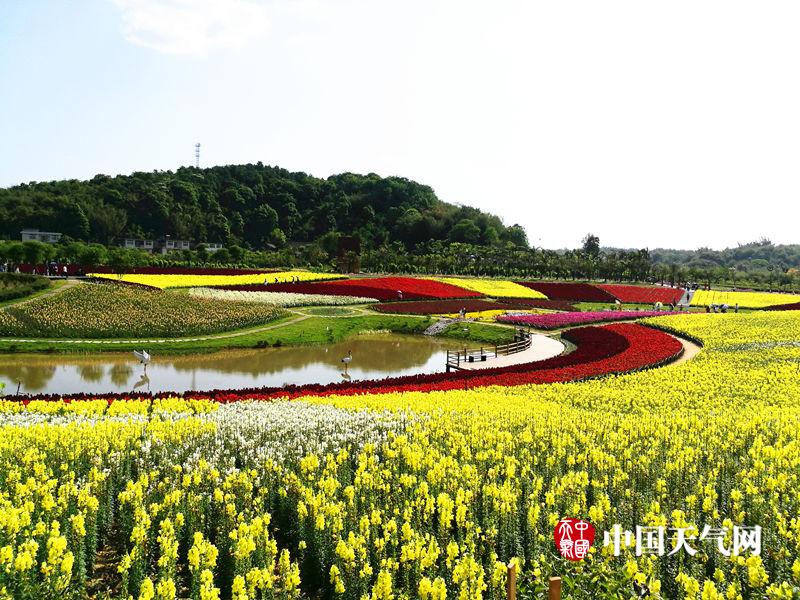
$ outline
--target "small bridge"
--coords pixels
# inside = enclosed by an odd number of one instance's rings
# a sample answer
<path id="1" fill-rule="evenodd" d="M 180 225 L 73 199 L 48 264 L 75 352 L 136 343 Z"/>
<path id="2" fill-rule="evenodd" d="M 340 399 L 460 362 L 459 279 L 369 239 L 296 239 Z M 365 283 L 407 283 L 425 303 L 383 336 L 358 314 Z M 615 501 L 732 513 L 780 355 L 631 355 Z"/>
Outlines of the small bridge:
<path id="1" fill-rule="evenodd" d="M 487 348 L 481 347 L 477 349 L 468 349 L 453 351 L 447 351 L 446 366 L 446 372 L 453 370 L 467 370 L 490 367 L 490 365 L 481 366 L 480 364 L 506 356 L 527 351 L 531 348 L 534 335 L 523 329 L 515 329 L 514 341 L 506 344 L 496 345 Z"/>

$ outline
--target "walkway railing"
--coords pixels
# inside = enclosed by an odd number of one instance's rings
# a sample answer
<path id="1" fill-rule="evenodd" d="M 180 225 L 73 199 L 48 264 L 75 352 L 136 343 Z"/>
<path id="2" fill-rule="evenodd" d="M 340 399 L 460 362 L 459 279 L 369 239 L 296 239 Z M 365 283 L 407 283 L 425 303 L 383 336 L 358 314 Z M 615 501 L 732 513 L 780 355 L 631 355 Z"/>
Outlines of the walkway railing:
<path id="1" fill-rule="evenodd" d="M 515 329 L 514 341 L 509 343 L 498 345 L 496 344 L 492 347 L 487 348 L 481 347 L 477 349 L 468 349 L 453 351 L 447 351 L 446 370 L 448 372 L 452 369 L 462 369 L 464 363 L 468 364 L 478 362 L 482 362 L 504 356 L 522 352 L 530 348 L 532 344 L 533 335 L 529 332 L 523 329 Z"/>

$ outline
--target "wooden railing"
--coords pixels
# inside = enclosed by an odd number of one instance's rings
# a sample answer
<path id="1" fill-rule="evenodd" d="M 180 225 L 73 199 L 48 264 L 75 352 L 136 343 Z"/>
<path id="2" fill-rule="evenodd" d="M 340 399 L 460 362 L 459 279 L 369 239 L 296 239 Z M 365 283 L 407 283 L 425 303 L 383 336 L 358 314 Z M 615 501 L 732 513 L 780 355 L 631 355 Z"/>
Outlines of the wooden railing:
<path id="1" fill-rule="evenodd" d="M 529 332 L 523 329 L 515 329 L 514 341 L 509 343 L 499 345 L 495 344 L 493 347 L 473 349 L 468 349 L 453 351 L 447 351 L 446 367 L 447 373 L 452 369 L 462 369 L 462 363 L 468 363 L 483 362 L 503 356 L 509 355 L 525 351 L 531 347 L 532 343 L 533 335 Z"/>
<path id="2" fill-rule="evenodd" d="M 511 564 L 507 566 L 506 593 L 506 600 L 516 600 L 517 596 L 517 579 L 516 564 Z M 560 577 L 550 577 L 548 583 L 547 591 L 548 595 L 548 600 L 561 600 L 561 584 L 562 582 Z"/>

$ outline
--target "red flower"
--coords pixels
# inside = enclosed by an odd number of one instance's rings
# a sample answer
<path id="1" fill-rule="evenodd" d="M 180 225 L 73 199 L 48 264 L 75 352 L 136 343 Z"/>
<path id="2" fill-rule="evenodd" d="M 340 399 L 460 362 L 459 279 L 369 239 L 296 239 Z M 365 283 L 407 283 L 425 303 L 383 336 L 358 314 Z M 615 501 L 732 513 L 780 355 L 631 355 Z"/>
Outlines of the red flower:
<path id="1" fill-rule="evenodd" d="M 520 281 L 519 284 L 543 293 L 548 299 L 557 300 L 614 303 L 615 297 L 597 286 L 584 283 L 554 282 L 524 282 Z"/>
<path id="2" fill-rule="evenodd" d="M 624 303 L 637 303 L 652 304 L 656 302 L 661 302 L 664 304 L 678 304 L 684 293 L 682 289 L 645 286 L 628 285 L 606 284 L 599 284 L 598 287 L 608 292 Z"/>

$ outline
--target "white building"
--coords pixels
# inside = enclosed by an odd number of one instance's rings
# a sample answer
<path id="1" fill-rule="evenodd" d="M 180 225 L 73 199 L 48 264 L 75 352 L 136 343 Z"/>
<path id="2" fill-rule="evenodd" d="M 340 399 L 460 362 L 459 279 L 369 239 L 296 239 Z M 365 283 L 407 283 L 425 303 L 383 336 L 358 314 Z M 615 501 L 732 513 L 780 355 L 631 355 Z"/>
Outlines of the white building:
<path id="1" fill-rule="evenodd" d="M 25 229 L 21 231 L 21 237 L 22 241 L 37 241 L 47 243 L 57 243 L 63 235 L 57 232 L 46 232 L 35 229 Z"/>
<path id="2" fill-rule="evenodd" d="M 121 245 L 123 248 L 130 249 L 135 249 L 142 250 L 148 252 L 153 252 L 155 244 L 154 240 L 126 238 Z"/>
<path id="3" fill-rule="evenodd" d="M 168 237 L 164 242 L 161 249 L 162 255 L 172 251 L 181 250 L 191 250 L 191 242 L 187 240 L 169 239 Z"/>

